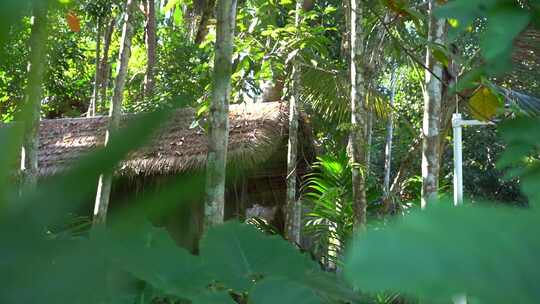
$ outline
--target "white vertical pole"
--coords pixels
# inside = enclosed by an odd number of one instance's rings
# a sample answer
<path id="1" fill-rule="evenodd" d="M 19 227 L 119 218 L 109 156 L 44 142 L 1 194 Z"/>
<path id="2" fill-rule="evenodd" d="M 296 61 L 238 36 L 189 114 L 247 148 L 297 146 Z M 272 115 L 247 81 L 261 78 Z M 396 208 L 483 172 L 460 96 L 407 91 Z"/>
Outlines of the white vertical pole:
<path id="1" fill-rule="evenodd" d="M 456 304 L 467 304 L 467 298 L 465 294 L 459 294 L 461 295 L 454 296 L 452 299 L 453 303 Z"/>
<path id="2" fill-rule="evenodd" d="M 455 113 L 452 118 L 453 134 L 454 167 L 454 174 L 453 178 L 454 190 L 454 205 L 457 206 L 463 204 L 463 186 L 462 163 L 462 117 L 460 113 Z M 465 294 L 461 294 L 456 296 L 452 299 L 454 304 L 467 304 L 467 298 Z"/>
<path id="3" fill-rule="evenodd" d="M 452 118 L 453 134 L 454 163 L 454 175 L 453 179 L 454 189 L 454 205 L 458 206 L 463 203 L 463 183 L 462 160 L 462 119 L 461 114 L 455 113 Z"/>

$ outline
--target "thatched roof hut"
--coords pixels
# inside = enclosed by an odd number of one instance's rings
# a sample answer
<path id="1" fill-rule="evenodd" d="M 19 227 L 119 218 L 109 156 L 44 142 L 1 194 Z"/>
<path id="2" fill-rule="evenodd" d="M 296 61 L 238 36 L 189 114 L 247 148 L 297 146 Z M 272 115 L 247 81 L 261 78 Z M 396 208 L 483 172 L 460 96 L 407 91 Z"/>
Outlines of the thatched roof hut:
<path id="1" fill-rule="evenodd" d="M 176 110 L 171 119 L 159 131 L 152 141 L 143 148 L 131 153 L 129 158 L 119 166 L 118 175 L 170 175 L 188 170 L 201 168 L 205 166 L 207 150 L 207 136 L 201 127 L 190 127 L 195 118 L 195 110 L 188 108 Z M 283 145 L 283 140 L 286 136 L 288 124 L 287 105 L 279 102 L 266 103 L 231 105 L 230 110 L 229 160 L 234 164 L 240 164 L 244 166 L 254 166 L 266 160 Z M 40 121 L 39 171 L 41 176 L 48 176 L 63 170 L 84 154 L 95 148 L 103 145 L 108 121 L 107 115 L 93 118 L 71 118 Z M 124 115 L 124 122 L 130 119 L 137 115 Z"/>
<path id="2" fill-rule="evenodd" d="M 227 178 L 225 218 L 251 216 L 247 210 L 260 209 L 273 211 L 271 220 L 279 230 L 283 230 L 283 216 L 281 208 L 285 203 L 286 183 L 286 165 L 288 120 L 288 107 L 286 103 L 273 102 L 269 103 L 230 105 L 230 122 L 228 166 L 246 170 L 234 170 Z M 192 123 L 195 119 L 195 111 L 191 109 L 177 109 L 144 147 L 130 153 L 127 159 L 121 163 L 116 171 L 117 179 L 113 184 L 112 199 L 112 208 L 128 201 L 123 198 L 129 198 L 147 189 L 159 189 L 172 174 L 192 177 L 195 172 L 197 176 L 205 166 L 207 154 L 207 135 L 201 127 L 191 127 Z M 108 121 L 108 116 L 89 118 L 70 118 L 40 121 L 39 173 L 43 177 L 49 176 L 64 170 L 85 154 L 103 145 Z M 201 189 L 192 189 L 198 194 L 178 206 L 186 206 L 170 212 L 162 218 L 156 220 L 159 225 L 166 226 L 180 244 L 195 251 L 198 238 L 202 230 L 202 205 L 200 201 Z M 300 177 L 305 173 L 314 157 L 312 137 L 306 123 L 305 116 L 301 115 L 300 127 L 301 137 L 298 149 L 300 158 L 296 169 Z M 126 114 L 123 118 L 123 123 L 138 116 L 134 114 Z M 94 199 L 89 196 L 88 211 Z"/>

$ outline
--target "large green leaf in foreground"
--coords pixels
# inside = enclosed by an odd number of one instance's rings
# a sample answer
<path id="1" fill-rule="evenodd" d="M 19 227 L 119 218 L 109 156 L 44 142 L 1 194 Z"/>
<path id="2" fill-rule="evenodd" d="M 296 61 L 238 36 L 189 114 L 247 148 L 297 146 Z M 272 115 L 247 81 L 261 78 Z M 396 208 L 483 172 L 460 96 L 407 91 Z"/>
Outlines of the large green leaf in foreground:
<path id="1" fill-rule="evenodd" d="M 540 303 L 540 263 L 538 256 L 540 249 L 540 239 L 538 235 L 540 223 L 540 213 L 538 209 L 540 178 L 540 166 L 539 162 L 540 140 L 536 133 L 540 121 L 535 117 L 522 117 L 503 123 L 499 128 L 508 147 L 498 163 L 499 168 L 510 169 L 510 177 L 519 177 L 524 193 L 528 195 L 530 208 L 521 209 L 470 205 L 454 209 L 449 202 L 436 204 L 427 210 L 406 217 L 383 230 L 369 231 L 357 238 L 349 252 L 346 264 L 346 276 L 356 285 L 368 291 L 387 290 L 405 291 L 432 298 L 443 298 L 447 300 L 454 295 L 463 293 L 494 303 Z"/>
<path id="2" fill-rule="evenodd" d="M 234 222 L 230 222 L 210 229 L 200 245 L 201 256 L 194 256 L 176 246 L 165 231 L 147 226 L 137 231 L 130 230 L 128 234 L 103 236 L 109 240 L 106 246 L 109 256 L 113 258 L 114 264 L 120 267 L 166 294 L 189 299 L 196 303 L 230 303 L 232 298 L 227 295 L 229 291 L 239 294 L 249 293 L 250 303 L 297 303 L 299 298 L 312 303 L 326 303 L 329 299 L 351 301 L 355 301 L 359 298 L 345 283 L 340 281 L 336 275 L 323 272 L 310 258 L 300 252 L 283 239 L 276 237 L 270 237 L 250 226 Z M 136 255 L 129 254 L 137 251 Z"/>
<path id="3" fill-rule="evenodd" d="M 367 291 L 395 290 L 414 293 L 424 297 L 449 299 L 454 295 L 462 293 L 494 303 L 538 303 L 540 299 L 540 290 L 537 285 L 540 280 L 540 262 L 537 255 L 540 250 L 540 239 L 537 234 L 540 221 L 539 214 L 528 209 L 517 209 L 486 207 L 470 207 L 452 208 L 450 203 L 442 203 L 427 210 L 416 213 L 396 223 L 387 229 L 368 232 L 356 239 L 349 253 L 346 265 L 346 276 L 356 285 Z"/>
<path id="4" fill-rule="evenodd" d="M 201 242 L 201 256 L 207 264 L 226 285 L 237 290 L 248 290 L 259 280 L 271 276 L 296 280 L 301 280 L 305 277 L 320 270 L 317 264 L 306 255 L 302 254 L 288 243 L 278 236 L 270 237 L 251 227 L 237 223 L 229 223 L 211 229 Z"/>

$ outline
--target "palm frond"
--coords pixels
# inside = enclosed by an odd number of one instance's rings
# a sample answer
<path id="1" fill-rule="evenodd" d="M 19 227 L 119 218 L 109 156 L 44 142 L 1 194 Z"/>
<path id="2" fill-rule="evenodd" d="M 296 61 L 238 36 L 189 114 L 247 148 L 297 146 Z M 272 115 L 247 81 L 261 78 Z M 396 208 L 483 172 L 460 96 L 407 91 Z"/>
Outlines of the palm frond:
<path id="1" fill-rule="evenodd" d="M 345 241 L 349 238 L 352 231 L 352 216 L 351 169 L 347 155 L 344 151 L 336 156 L 324 155 L 317 158 L 317 162 L 313 164 L 314 172 L 307 175 L 305 181 L 303 189 L 307 192 L 303 194 L 303 198 L 311 210 L 307 213 L 304 231 L 316 239 L 315 250 L 327 261 L 336 264 L 340 252 Z"/>
<path id="2" fill-rule="evenodd" d="M 302 67 L 302 88 L 301 97 L 304 103 L 309 103 L 314 111 L 320 114 L 324 120 L 338 125 L 350 122 L 351 113 L 350 110 L 350 90 L 346 71 L 340 70 L 333 70 L 316 67 L 305 63 Z M 381 120 L 387 120 L 388 114 L 395 110 L 390 104 L 388 97 L 377 90 L 368 88 L 366 99 L 366 108 L 373 113 Z"/>
<path id="3" fill-rule="evenodd" d="M 501 87 L 502 86 L 497 86 L 497 88 L 501 94 L 505 97 L 505 103 L 508 108 L 514 106 L 518 108 L 522 111 L 529 115 L 540 116 L 540 98 L 535 97 L 524 93 L 509 89 Z"/>

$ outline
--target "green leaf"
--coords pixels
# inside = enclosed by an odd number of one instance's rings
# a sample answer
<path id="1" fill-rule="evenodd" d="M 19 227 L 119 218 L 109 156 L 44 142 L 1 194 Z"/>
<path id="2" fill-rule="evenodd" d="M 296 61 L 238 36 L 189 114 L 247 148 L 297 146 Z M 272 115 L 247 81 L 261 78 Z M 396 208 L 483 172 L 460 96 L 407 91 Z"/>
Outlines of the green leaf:
<path id="1" fill-rule="evenodd" d="M 329 6 L 331 5 L 327 6 L 326 6 L 324 10 L 324 14 L 326 15 L 327 14 L 331 14 L 337 11 L 337 8 L 333 6 Z"/>
<path id="2" fill-rule="evenodd" d="M 220 278 L 226 286 L 238 291 L 248 291 L 259 279 L 276 276 L 296 280 L 302 280 L 308 273 L 316 271 L 318 267 L 307 255 L 301 254 L 287 242 L 278 236 L 267 236 L 253 227 L 235 222 L 230 222 L 223 225 L 211 228 L 201 241 L 200 246 L 201 256 L 204 261 L 215 273 L 216 277 Z"/>
<path id="3" fill-rule="evenodd" d="M 174 21 L 176 26 L 182 26 L 183 24 L 183 13 L 182 8 L 178 5 L 175 10 L 173 16 Z"/>
<path id="4" fill-rule="evenodd" d="M 192 304 L 236 304 L 236 303 L 231 297 L 227 291 L 206 291 L 208 292 L 201 293 L 196 296 L 192 297 L 191 300 Z"/>
<path id="5" fill-rule="evenodd" d="M 491 303 L 538 303 L 540 299 L 540 291 L 532 282 L 540 281 L 540 263 L 535 255 L 540 249 L 540 240 L 536 233 L 540 220 L 538 211 L 505 208 L 469 207 L 456 208 L 447 203 L 440 202 L 438 206 L 410 215 L 382 230 L 370 230 L 366 233 L 357 237 L 348 253 L 345 270 L 347 278 L 357 286 L 366 291 L 375 291 L 390 290 L 416 293 L 425 297 L 448 299 L 454 295 L 464 293 Z"/>
<path id="6" fill-rule="evenodd" d="M 441 63 L 446 67 L 448 67 L 449 63 L 449 59 L 443 50 L 442 51 L 440 47 L 436 48 L 434 48 L 432 52 L 435 59 Z"/>
<path id="7" fill-rule="evenodd" d="M 30 9 L 31 3 L 35 0 L 2 0 L 0 3 L 0 45 L 4 45 L 8 37 L 10 30 L 11 26 L 20 21 L 24 15 L 29 15 L 31 11 Z"/>
<path id="8" fill-rule="evenodd" d="M 291 303 L 292 304 L 310 304 L 323 303 L 320 297 L 316 295 L 314 291 L 302 285 L 295 283 L 295 282 L 282 279 L 268 279 L 256 284 L 254 288 L 250 292 L 250 303 L 257 304 Z"/>
<path id="9" fill-rule="evenodd" d="M 495 73 L 505 68 L 509 65 L 511 52 L 513 44 L 513 40 L 520 32 L 526 28 L 530 21 L 532 16 L 531 12 L 516 5 L 508 4 L 498 6 L 490 12 L 488 22 L 487 30 L 482 36 L 481 47 L 483 55 L 488 62 L 488 69 Z"/>
<path id="10" fill-rule="evenodd" d="M 208 276 L 199 258 L 191 254 L 174 243 L 167 231 L 153 227 L 148 223 L 143 225 L 129 226 L 129 230 L 104 232 L 96 238 L 103 242 L 102 247 L 113 263 L 123 268 L 138 278 L 147 282 L 165 293 L 188 298 L 195 296 L 206 290 L 207 285 L 211 280 Z"/>
<path id="11" fill-rule="evenodd" d="M 485 70 L 482 66 L 481 68 L 475 68 L 468 72 L 459 79 L 456 84 L 453 85 L 450 89 L 450 94 L 455 94 L 456 92 L 460 92 L 467 89 L 472 89 L 478 87 L 478 86 L 482 80 L 483 76 L 485 76 Z"/>
<path id="12" fill-rule="evenodd" d="M 540 183 L 540 161 L 538 156 L 538 152 L 540 148 L 540 139 L 535 131 L 540 124 L 538 117 L 520 117 L 520 118 L 505 122 L 501 125 L 502 135 L 504 141 L 506 145 L 506 150 L 497 163 L 497 167 L 501 169 L 512 168 L 518 168 L 520 171 L 520 181 L 523 192 L 530 198 L 530 204 L 536 204 L 540 203 L 540 192 L 537 190 Z"/>
<path id="13" fill-rule="evenodd" d="M 483 121 L 488 121 L 494 118 L 498 111 L 504 107 L 504 106 L 499 100 L 497 95 L 491 90 L 487 87 L 479 87 L 473 95 L 469 100 L 469 108 L 470 106 L 472 116 L 476 119 Z"/>
<path id="14" fill-rule="evenodd" d="M 179 5 L 184 1 L 182 0 L 171 0 L 167 2 L 167 3 L 162 10 L 163 13 L 167 12 L 173 9 L 178 5 Z"/>

